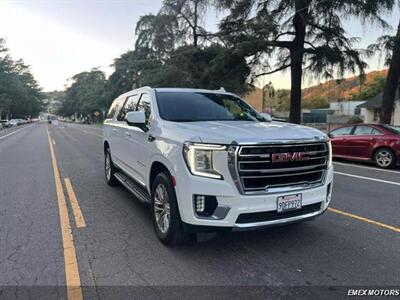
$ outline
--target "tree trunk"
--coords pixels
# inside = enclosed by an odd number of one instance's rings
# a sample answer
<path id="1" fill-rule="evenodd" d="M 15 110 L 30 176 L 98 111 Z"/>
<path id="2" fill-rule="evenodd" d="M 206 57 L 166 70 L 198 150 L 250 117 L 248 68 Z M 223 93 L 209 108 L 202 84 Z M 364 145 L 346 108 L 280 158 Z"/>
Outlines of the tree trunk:
<path id="1" fill-rule="evenodd" d="M 381 109 L 380 116 L 380 122 L 384 124 L 390 124 L 393 111 L 394 107 L 395 98 L 399 83 L 400 77 L 400 23 L 399 21 L 394 47 L 387 77 L 384 89 Z"/>
<path id="2" fill-rule="evenodd" d="M 291 90 L 289 122 L 294 123 L 301 124 L 301 100 L 302 74 L 302 70 L 304 51 L 304 45 L 306 29 L 306 22 L 310 0 L 297 0 L 295 4 L 296 13 L 293 19 L 293 25 L 295 29 L 295 37 L 293 41 L 293 45 L 290 50 L 291 64 Z"/>
<path id="3" fill-rule="evenodd" d="M 197 31 L 198 15 L 198 0 L 196 0 L 194 3 L 194 14 L 193 37 L 193 46 L 196 47 L 198 46 L 198 35 Z"/>

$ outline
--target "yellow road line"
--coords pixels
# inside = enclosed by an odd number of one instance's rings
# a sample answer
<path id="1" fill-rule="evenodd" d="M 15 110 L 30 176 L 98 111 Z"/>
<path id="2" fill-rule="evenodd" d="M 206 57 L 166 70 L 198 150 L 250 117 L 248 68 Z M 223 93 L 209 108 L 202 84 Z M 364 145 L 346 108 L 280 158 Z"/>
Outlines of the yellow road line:
<path id="1" fill-rule="evenodd" d="M 69 200 L 70 200 L 77 228 L 81 228 L 86 227 L 86 224 L 81 210 L 76 196 L 70 179 L 69 178 L 65 178 L 64 180 L 65 184 L 68 194 Z"/>
<path id="2" fill-rule="evenodd" d="M 64 254 L 64 258 L 67 292 L 67 296 L 68 300 L 81 300 L 83 299 L 79 272 L 75 248 L 66 203 L 59 171 L 54 149 L 51 140 L 48 128 L 47 129 L 48 141 L 50 149 L 55 182 L 59 212 L 63 246 Z"/>
<path id="3" fill-rule="evenodd" d="M 396 232 L 400 233 L 400 228 L 382 223 L 366 218 L 356 215 L 349 213 L 336 209 L 332 208 L 328 208 L 329 211 L 339 214 L 355 219 L 371 224 Z"/>

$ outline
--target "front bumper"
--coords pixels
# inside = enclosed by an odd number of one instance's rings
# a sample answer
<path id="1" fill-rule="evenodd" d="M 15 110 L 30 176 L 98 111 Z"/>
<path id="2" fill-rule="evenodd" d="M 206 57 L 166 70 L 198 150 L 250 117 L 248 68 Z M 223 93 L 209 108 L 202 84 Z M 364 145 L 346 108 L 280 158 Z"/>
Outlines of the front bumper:
<path id="1" fill-rule="evenodd" d="M 327 170 L 324 182 L 318 187 L 284 191 L 277 193 L 269 193 L 253 195 L 248 195 L 240 194 L 231 179 L 227 177 L 225 180 L 217 180 L 198 177 L 188 175 L 180 177 L 176 187 L 181 217 L 186 227 L 195 231 L 208 231 L 227 230 L 231 229 L 236 230 L 249 230 L 273 226 L 283 225 L 295 222 L 310 220 L 324 213 L 330 204 L 333 178 L 333 168 L 331 167 Z M 276 215 L 272 218 L 260 221 L 243 223 L 238 221 L 239 216 L 243 214 L 262 213 L 274 213 L 277 209 L 277 197 L 288 195 L 302 193 L 302 203 L 303 207 L 311 206 L 318 207 L 312 211 L 305 211 L 304 214 L 287 216 L 285 213 Z M 209 195 L 216 196 L 219 207 L 228 208 L 223 218 L 208 217 L 210 218 L 200 217 L 195 214 L 192 200 L 194 194 Z"/>

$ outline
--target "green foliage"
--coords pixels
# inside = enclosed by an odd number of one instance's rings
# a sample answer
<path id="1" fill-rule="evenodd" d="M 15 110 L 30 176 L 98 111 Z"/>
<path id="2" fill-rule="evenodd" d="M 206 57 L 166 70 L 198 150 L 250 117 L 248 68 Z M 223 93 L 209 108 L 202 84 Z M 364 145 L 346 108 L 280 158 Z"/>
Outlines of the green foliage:
<path id="1" fill-rule="evenodd" d="M 352 95 L 352 100 L 363 100 L 371 98 L 377 95 L 383 91 L 385 85 L 386 77 L 382 76 L 375 76 L 371 82 L 368 82 L 362 85 L 361 84 L 360 91 L 357 93 Z"/>
<path id="2" fill-rule="evenodd" d="M 66 116 L 70 116 L 75 114 L 84 116 L 91 115 L 96 111 L 100 112 L 106 109 L 106 93 L 105 95 L 106 79 L 104 73 L 96 69 L 93 69 L 89 72 L 82 72 L 72 77 L 72 82 L 71 86 L 67 88 L 64 101 L 60 110 L 59 114 Z"/>
<path id="3" fill-rule="evenodd" d="M 29 68 L 22 60 L 14 61 L 8 53 L 4 40 L 0 38 L 0 118 L 17 118 L 36 117 L 43 108 L 43 104 L 42 100 L 43 96 L 40 89 Z"/>

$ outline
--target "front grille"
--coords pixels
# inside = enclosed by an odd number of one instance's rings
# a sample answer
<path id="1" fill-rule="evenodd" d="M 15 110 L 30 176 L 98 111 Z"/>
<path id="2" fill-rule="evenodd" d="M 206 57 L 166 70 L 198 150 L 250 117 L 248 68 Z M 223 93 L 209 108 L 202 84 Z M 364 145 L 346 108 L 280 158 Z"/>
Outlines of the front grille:
<path id="1" fill-rule="evenodd" d="M 235 222 L 241 224 L 250 223 L 270 221 L 289 218 L 303 215 L 319 211 L 321 208 L 321 202 L 312 204 L 304 206 L 300 209 L 292 211 L 281 213 L 276 212 L 278 211 L 271 211 L 252 213 L 248 213 L 240 214 Z"/>
<path id="2" fill-rule="evenodd" d="M 310 185 L 319 183 L 323 180 L 327 166 L 328 158 L 328 148 L 326 143 L 306 143 L 304 144 L 295 144 L 240 146 L 237 156 L 237 169 L 241 186 L 244 192 L 263 191 L 273 188 L 289 186 Z"/>

